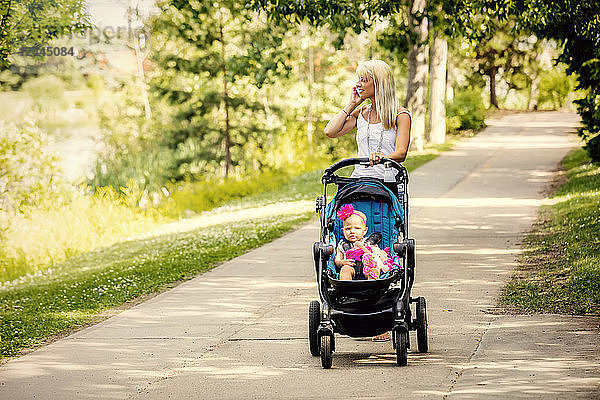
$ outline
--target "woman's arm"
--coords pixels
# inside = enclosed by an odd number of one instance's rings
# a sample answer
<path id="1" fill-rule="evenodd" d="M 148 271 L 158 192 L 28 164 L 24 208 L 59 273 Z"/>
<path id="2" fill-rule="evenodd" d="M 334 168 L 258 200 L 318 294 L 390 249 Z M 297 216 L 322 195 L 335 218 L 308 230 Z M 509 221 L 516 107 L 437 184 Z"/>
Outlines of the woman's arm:
<path id="1" fill-rule="evenodd" d="M 383 157 L 391 159 L 398 162 L 402 162 L 405 160 L 410 142 L 411 117 L 405 113 L 401 113 L 396 116 L 396 135 L 395 148 L 393 152 L 386 155 L 380 152 L 373 152 L 369 154 L 370 166 L 375 165 L 380 163 Z M 405 109 L 400 108 L 399 113 Z"/>
<path id="2" fill-rule="evenodd" d="M 359 110 L 354 110 L 355 106 L 348 105 L 338 112 L 329 122 L 325 128 L 324 132 L 328 137 L 333 138 L 340 137 L 348 133 L 354 129 L 356 125 L 356 119 L 358 115 Z M 348 112 L 348 109 L 350 109 L 353 111 Z"/>
<path id="3" fill-rule="evenodd" d="M 411 118 L 408 114 L 404 113 L 400 113 L 396 118 L 396 135 L 395 150 L 391 153 L 384 156 L 398 162 L 403 162 L 406 158 L 410 142 Z"/>
<path id="4" fill-rule="evenodd" d="M 356 120 L 359 110 L 355 110 L 363 101 L 359 95 L 356 86 L 354 86 L 351 93 L 350 102 L 331 119 L 325 127 L 324 132 L 328 137 L 333 138 L 342 136 L 353 130 L 356 125 Z"/>

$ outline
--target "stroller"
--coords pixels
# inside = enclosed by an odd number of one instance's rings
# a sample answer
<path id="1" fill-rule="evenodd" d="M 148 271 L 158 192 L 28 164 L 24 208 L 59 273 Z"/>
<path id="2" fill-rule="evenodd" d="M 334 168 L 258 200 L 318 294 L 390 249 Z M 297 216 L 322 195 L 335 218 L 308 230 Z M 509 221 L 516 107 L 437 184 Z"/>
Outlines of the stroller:
<path id="1" fill-rule="evenodd" d="M 335 347 L 335 333 L 356 337 L 370 337 L 391 331 L 398 366 L 405 366 L 407 362 L 407 351 L 410 346 L 409 331 L 416 330 L 418 352 L 428 352 L 426 302 L 424 297 L 411 298 L 410 294 L 414 278 L 415 260 L 415 240 L 408 237 L 408 175 L 404 166 L 390 159 L 383 159 L 386 170 L 386 177 L 393 175 L 396 181 L 390 184 L 397 193 L 379 180 L 372 178 L 348 178 L 334 174 L 339 169 L 357 164 L 369 165 L 369 158 L 350 158 L 338 162 L 326 169 L 322 178 L 324 194 L 316 198 L 316 210 L 320 217 L 320 240 L 312 245 L 320 300 L 311 301 L 309 308 L 309 345 L 312 356 L 321 356 L 322 368 L 330 368 Z M 339 273 L 334 263 L 336 245 L 343 237 L 341 221 L 335 216 L 341 205 L 350 204 L 367 216 L 368 232 L 380 232 L 380 249 L 388 247 L 392 257 L 397 255 L 402 265 L 383 274 L 376 280 L 339 280 Z M 327 205 L 327 187 L 330 183 L 338 186 L 338 191 Z M 415 315 L 410 309 L 415 303 Z"/>

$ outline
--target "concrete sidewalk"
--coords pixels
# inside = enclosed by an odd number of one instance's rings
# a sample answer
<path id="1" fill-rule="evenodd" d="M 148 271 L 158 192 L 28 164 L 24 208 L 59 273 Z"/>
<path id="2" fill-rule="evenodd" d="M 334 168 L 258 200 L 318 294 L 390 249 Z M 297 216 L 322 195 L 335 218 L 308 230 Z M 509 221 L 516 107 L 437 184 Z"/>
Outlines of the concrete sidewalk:
<path id="1" fill-rule="evenodd" d="M 321 370 L 320 360 L 310 356 L 306 337 L 308 302 L 317 297 L 310 247 L 318 236 L 318 224 L 310 223 L 276 241 L 236 259 L 118 315 L 0 367 L 0 399 L 149 398 L 153 399 L 326 398 L 512 398 L 600 398 L 599 319 L 551 315 L 533 316 L 494 315 L 495 297 L 513 269 L 521 238 L 535 220 L 543 191 L 560 160 L 573 145 L 573 137 L 566 134 L 577 124 L 577 115 L 561 113 L 514 114 L 492 122 L 489 128 L 411 174 L 411 236 L 417 240 L 417 272 L 413 295 L 428 298 L 430 353 L 409 352 L 408 367 L 395 367 L 395 354 L 390 343 L 377 343 L 338 336 L 331 370 Z"/>

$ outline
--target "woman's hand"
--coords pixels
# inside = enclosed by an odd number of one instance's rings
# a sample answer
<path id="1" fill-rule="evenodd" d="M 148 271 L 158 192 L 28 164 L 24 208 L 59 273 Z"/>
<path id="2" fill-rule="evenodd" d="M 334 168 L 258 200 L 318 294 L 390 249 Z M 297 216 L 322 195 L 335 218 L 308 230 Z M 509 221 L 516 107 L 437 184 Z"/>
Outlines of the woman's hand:
<path id="1" fill-rule="evenodd" d="M 373 152 L 369 154 L 369 161 L 371 166 L 378 164 L 381 162 L 382 158 L 386 157 L 385 156 L 383 153 L 379 152 Z"/>
<path id="2" fill-rule="evenodd" d="M 353 86 L 351 95 L 350 100 L 350 104 L 355 107 L 359 105 L 363 100 L 360 96 L 356 85 L 354 86 Z"/>

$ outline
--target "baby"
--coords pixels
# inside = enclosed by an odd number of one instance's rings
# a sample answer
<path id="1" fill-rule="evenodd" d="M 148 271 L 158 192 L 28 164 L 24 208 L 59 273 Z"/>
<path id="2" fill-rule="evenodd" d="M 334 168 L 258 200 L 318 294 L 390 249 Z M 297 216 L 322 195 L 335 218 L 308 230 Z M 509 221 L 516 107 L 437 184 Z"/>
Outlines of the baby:
<path id="1" fill-rule="evenodd" d="M 377 246 L 377 242 L 382 235 L 375 233 L 365 240 L 363 239 L 368 229 L 366 225 L 366 218 L 365 214 L 356 210 L 350 203 L 341 207 L 338 212 L 338 216 L 343 222 L 343 233 L 346 240 L 341 240 L 337 248 L 334 263 L 340 269 L 340 280 L 367 279 L 378 279 L 381 273 L 388 272 L 391 268 L 399 266 L 397 263 L 393 263 L 388 254 Z"/>

